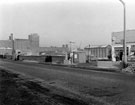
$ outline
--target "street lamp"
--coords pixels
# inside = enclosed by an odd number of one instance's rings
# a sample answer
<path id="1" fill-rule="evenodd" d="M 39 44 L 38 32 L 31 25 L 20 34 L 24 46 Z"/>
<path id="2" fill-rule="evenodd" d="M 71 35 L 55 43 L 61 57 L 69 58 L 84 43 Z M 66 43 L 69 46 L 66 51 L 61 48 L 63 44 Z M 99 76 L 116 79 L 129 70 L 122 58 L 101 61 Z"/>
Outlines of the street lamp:
<path id="1" fill-rule="evenodd" d="M 11 37 L 12 45 L 12 59 L 14 60 L 15 53 L 14 42 L 13 33 L 11 33 Z"/>
<path id="2" fill-rule="evenodd" d="M 119 0 L 122 4 L 123 6 L 123 13 L 124 11 L 123 16 L 124 14 L 123 19 L 124 17 L 123 22 L 124 22 L 123 25 L 124 25 L 123 28 L 123 47 L 124 52 L 123 56 L 124 54 L 123 58 L 124 68 L 126 66 L 127 62 L 127 54 L 126 41 L 126 6 L 124 2 L 125 1 Z"/>
<path id="3" fill-rule="evenodd" d="M 89 43 L 88 54 L 88 62 L 90 62 L 90 45 Z"/>

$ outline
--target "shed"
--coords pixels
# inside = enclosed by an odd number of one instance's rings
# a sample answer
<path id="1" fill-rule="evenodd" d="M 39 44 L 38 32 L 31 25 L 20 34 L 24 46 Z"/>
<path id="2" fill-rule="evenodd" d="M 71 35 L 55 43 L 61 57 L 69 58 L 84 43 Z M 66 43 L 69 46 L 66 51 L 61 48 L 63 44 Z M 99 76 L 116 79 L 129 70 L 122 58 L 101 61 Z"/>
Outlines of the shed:
<path id="1" fill-rule="evenodd" d="M 73 51 L 73 63 L 86 63 L 86 53 L 83 51 Z"/>

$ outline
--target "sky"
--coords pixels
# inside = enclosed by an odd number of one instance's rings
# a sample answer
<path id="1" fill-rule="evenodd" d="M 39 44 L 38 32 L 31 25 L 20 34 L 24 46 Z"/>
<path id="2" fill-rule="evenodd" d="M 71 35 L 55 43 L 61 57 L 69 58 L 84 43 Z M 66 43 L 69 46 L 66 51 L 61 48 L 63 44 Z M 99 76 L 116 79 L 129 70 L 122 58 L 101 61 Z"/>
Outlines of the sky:
<path id="1" fill-rule="evenodd" d="M 75 42 L 73 46 L 76 47 L 81 47 L 81 48 L 85 47 L 89 45 L 100 45 L 111 44 L 111 33 L 114 32 L 122 31 L 123 29 L 123 6 L 119 0 L 0 0 L 0 40 L 4 40 L 8 39 L 8 37 L 12 32 L 14 34 L 14 38 L 28 38 L 28 35 L 32 33 L 37 33 L 40 37 L 40 46 L 62 46 L 62 44 L 69 44 L 70 41 Z M 135 4 L 134 0 L 123 0 L 126 4 L 126 29 L 128 30 L 135 29 Z"/>

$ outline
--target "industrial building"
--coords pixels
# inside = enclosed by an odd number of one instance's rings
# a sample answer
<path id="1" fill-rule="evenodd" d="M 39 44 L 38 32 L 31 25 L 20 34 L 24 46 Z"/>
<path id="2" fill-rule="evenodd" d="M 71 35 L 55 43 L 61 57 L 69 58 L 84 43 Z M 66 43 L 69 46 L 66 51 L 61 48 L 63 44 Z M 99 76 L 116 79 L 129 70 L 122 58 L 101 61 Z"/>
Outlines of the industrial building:
<path id="1" fill-rule="evenodd" d="M 123 31 L 119 31 L 121 32 L 113 32 L 112 35 L 112 59 L 113 61 L 122 60 L 123 52 Z M 126 40 L 127 54 L 128 58 L 130 58 L 130 56 L 134 56 L 135 54 L 135 30 L 126 30 Z"/>
<path id="2" fill-rule="evenodd" d="M 104 59 L 102 60 L 108 59 L 112 59 L 112 61 L 117 61 L 122 60 L 123 54 L 123 31 L 119 31 L 121 32 L 113 32 L 111 38 L 112 36 L 111 41 L 111 45 L 105 45 L 101 46 L 103 45 L 95 46 L 88 46 L 84 48 L 84 49 L 86 53 L 87 58 L 88 62 L 89 60 L 98 59 L 96 60 Z M 132 57 L 134 56 L 135 58 L 135 30 L 126 30 L 126 40 L 127 54 L 128 60 L 131 59 L 131 55 Z"/>
<path id="3" fill-rule="evenodd" d="M 52 55 L 62 54 L 62 55 L 69 51 L 68 45 L 66 44 L 67 45 L 62 45 L 62 47 L 52 47 L 54 46 L 48 47 L 40 47 L 39 44 L 39 35 L 37 33 L 33 33 L 33 34 L 28 35 L 28 39 L 13 39 L 13 34 L 10 35 L 8 40 L 0 40 L 0 55 L 12 55 L 13 47 L 13 45 L 16 52 L 20 52 L 21 55 L 28 56 L 34 55 L 35 56 L 43 55 L 45 54 L 50 55 L 54 54 Z"/>
<path id="4" fill-rule="evenodd" d="M 19 51 L 22 55 L 37 55 L 38 53 L 38 52 L 34 50 L 39 48 L 39 38 L 38 34 L 34 33 L 34 34 L 29 35 L 28 39 L 13 39 L 13 34 L 10 35 L 8 40 L 0 40 L 0 55 L 6 55 L 4 54 L 11 55 L 12 55 L 12 50 L 14 45 L 14 47 L 15 51 Z"/>
<path id="5" fill-rule="evenodd" d="M 12 54 L 12 44 L 11 40 L 0 40 L 0 55 L 11 54 Z"/>

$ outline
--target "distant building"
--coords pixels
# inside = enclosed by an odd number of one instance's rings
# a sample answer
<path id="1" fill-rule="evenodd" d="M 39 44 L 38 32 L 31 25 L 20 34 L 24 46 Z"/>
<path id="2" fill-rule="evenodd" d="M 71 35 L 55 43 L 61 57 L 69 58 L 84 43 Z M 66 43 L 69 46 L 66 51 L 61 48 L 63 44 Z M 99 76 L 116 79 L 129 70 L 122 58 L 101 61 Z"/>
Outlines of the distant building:
<path id="1" fill-rule="evenodd" d="M 120 60 L 122 60 L 123 52 L 123 31 L 119 32 L 113 32 L 112 35 L 112 57 L 113 61 Z M 126 38 L 127 52 L 127 56 L 129 56 L 135 54 L 135 30 L 126 30 Z"/>
<path id="2" fill-rule="evenodd" d="M 38 34 L 30 34 L 28 39 L 14 39 L 14 47 L 16 51 L 20 51 L 22 53 L 20 54 L 27 55 L 37 55 L 39 54 L 38 50 L 39 46 L 39 38 Z M 13 44 L 12 39 L 13 39 L 13 35 L 12 33 L 9 37 L 9 40 L 0 40 L 0 54 L 2 55 L 6 54 L 11 55 L 12 53 L 12 49 L 13 45 L 11 44 Z"/>
<path id="3" fill-rule="evenodd" d="M 38 34 L 34 33 L 34 34 L 29 35 L 29 40 L 31 48 L 38 48 L 39 46 L 39 38 Z"/>
<path id="4" fill-rule="evenodd" d="M 28 37 L 28 39 L 14 39 L 14 48 L 16 52 L 20 52 L 22 56 L 23 55 L 41 55 L 43 54 L 62 55 L 69 51 L 68 45 L 66 44 L 61 47 L 40 47 L 39 44 L 39 35 L 36 33 L 32 33 L 34 34 L 30 34 Z M 0 55 L 6 55 L 4 54 L 11 55 L 12 55 L 13 39 L 13 35 L 12 33 L 9 37 L 9 40 L 0 40 Z"/>
<path id="5" fill-rule="evenodd" d="M 26 53 L 31 51 L 30 47 L 31 49 L 30 43 L 28 39 L 15 39 L 14 42 L 14 46 L 15 50 L 20 50 L 21 53 L 25 55 L 26 54 L 28 54 Z"/>
<path id="6" fill-rule="evenodd" d="M 64 48 L 68 48 L 68 44 L 63 44 L 62 47 Z"/>
<path id="7" fill-rule="evenodd" d="M 11 55 L 12 53 L 12 44 L 11 40 L 0 40 L 0 55 L 4 55 L 7 54 Z"/>
<path id="8" fill-rule="evenodd" d="M 97 60 L 105 59 L 103 60 L 108 59 L 109 59 L 109 58 L 111 55 L 111 45 L 99 45 L 95 46 L 91 46 L 89 48 L 89 46 L 84 48 L 84 49 L 86 53 L 87 60 L 92 60 L 99 59 Z"/>
<path id="9" fill-rule="evenodd" d="M 67 47 L 62 47 L 64 46 L 60 47 L 39 47 L 39 52 L 42 56 L 42 54 L 45 55 L 62 55 L 67 53 L 68 51 L 69 53 L 69 48 Z"/>

